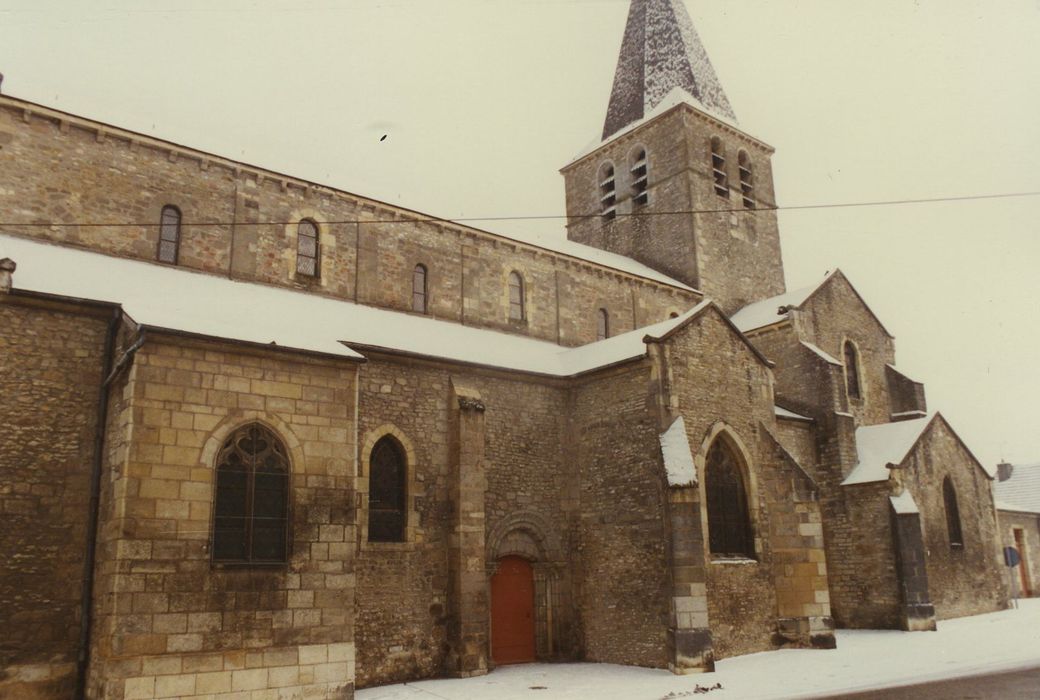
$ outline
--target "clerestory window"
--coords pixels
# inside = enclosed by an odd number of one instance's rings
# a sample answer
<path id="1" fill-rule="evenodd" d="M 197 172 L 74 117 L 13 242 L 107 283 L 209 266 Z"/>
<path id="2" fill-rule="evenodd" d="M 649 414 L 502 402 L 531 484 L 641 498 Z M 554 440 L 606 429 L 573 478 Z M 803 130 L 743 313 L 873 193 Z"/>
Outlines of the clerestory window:
<path id="1" fill-rule="evenodd" d="M 423 314 L 427 313 L 428 308 L 427 287 L 428 281 L 427 268 L 421 264 L 417 264 L 413 271 L 412 310 Z"/>
<path id="2" fill-rule="evenodd" d="M 308 219 L 304 219 L 298 223 L 297 232 L 297 262 L 296 269 L 298 274 L 317 278 L 320 274 L 319 230 L 316 223 Z"/>
<path id="3" fill-rule="evenodd" d="M 511 320 L 524 320 L 526 317 L 524 281 L 522 277 L 515 271 L 510 273 L 508 280 L 509 296 L 509 316 Z"/>
<path id="4" fill-rule="evenodd" d="M 157 257 L 158 261 L 165 263 L 174 264 L 178 262 L 181 233 L 181 211 L 173 205 L 167 205 L 162 208 L 161 215 L 159 243 Z"/>
<path id="5" fill-rule="evenodd" d="M 604 307 L 597 310 L 597 340 L 603 340 L 609 337 L 609 313 Z"/>

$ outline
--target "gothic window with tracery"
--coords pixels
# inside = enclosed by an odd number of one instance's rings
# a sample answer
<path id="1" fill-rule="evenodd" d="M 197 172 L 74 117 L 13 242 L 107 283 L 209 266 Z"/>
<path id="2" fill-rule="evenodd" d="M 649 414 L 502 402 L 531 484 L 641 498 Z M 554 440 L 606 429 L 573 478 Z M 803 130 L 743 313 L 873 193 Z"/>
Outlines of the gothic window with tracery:
<path id="1" fill-rule="evenodd" d="M 706 494 L 710 552 L 715 556 L 754 558 L 754 550 L 748 508 L 748 501 L 741 468 L 732 450 L 723 439 L 717 439 L 709 449 L 705 466 L 705 488 Z"/>
<path id="2" fill-rule="evenodd" d="M 724 147 L 721 141 L 718 137 L 713 137 L 711 141 L 711 160 L 714 188 L 715 192 L 718 196 L 729 199 L 728 177 L 726 171 L 726 160 Z"/>
<path id="3" fill-rule="evenodd" d="M 427 268 L 421 264 L 417 264 L 413 271 L 413 284 L 412 305 L 413 311 L 421 313 L 427 313 Z"/>
<path id="4" fill-rule="evenodd" d="M 319 277 L 320 271 L 319 230 L 316 223 L 308 219 L 304 219 L 298 223 L 297 234 L 297 263 L 296 268 L 298 274 L 313 277 Z"/>
<path id="5" fill-rule="evenodd" d="M 609 315 L 606 309 L 600 308 L 597 313 L 597 340 L 603 340 L 609 337 Z"/>
<path id="6" fill-rule="evenodd" d="M 181 212 L 176 206 L 167 205 L 162 208 L 161 215 L 158 255 L 158 261 L 171 264 L 176 264 L 178 260 L 181 223 Z"/>
<path id="7" fill-rule="evenodd" d="M 949 476 L 945 476 L 943 483 L 943 493 L 949 540 L 951 547 L 963 547 L 963 537 L 956 493 L 955 489 Z"/>
<path id="8" fill-rule="evenodd" d="M 510 320 L 524 320 L 526 312 L 525 305 L 525 298 L 523 278 L 515 271 L 510 273 L 508 280 L 509 294 L 510 316 Z"/>
<path id="9" fill-rule="evenodd" d="M 844 342 L 843 350 L 846 380 L 847 394 L 850 399 L 861 399 L 861 393 L 858 354 L 854 344 L 848 340 Z"/>
<path id="10" fill-rule="evenodd" d="M 405 540 L 406 524 L 406 488 L 407 466 L 404 450 L 396 439 L 388 435 L 380 439 L 373 448 L 370 456 L 368 530 L 368 540 L 374 542 L 401 542 Z"/>
<path id="11" fill-rule="evenodd" d="M 238 428 L 227 440 L 217 456 L 212 555 L 214 563 L 273 564 L 286 562 L 288 553 L 289 461 L 285 447 L 273 432 L 261 424 L 255 423 Z"/>
<path id="12" fill-rule="evenodd" d="M 756 205 L 752 167 L 750 159 L 746 152 L 740 151 L 738 158 L 738 164 L 743 206 L 747 209 L 755 209 Z"/>

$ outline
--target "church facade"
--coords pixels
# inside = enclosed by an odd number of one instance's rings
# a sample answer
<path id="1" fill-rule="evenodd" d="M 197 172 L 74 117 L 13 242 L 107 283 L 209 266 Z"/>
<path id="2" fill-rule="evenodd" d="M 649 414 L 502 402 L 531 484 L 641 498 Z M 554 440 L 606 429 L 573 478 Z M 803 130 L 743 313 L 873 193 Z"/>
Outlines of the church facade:
<path id="1" fill-rule="evenodd" d="M 16 697 L 351 697 L 354 688 L 439 675 L 476 676 L 502 664 L 538 660 L 588 660 L 705 673 L 718 658 L 787 646 L 834 647 L 834 626 L 927 630 L 940 619 L 1000 609 L 1007 603 L 990 477 L 940 414 L 927 413 L 923 387 L 896 369 L 893 338 L 840 271 L 806 290 L 785 291 L 768 145 L 742 131 L 680 0 L 633 0 L 602 141 L 564 167 L 569 239 L 547 249 L 6 96 L 0 96 L 0 319 L 0 365 L 5 569 L 0 574 L 0 693 Z"/>

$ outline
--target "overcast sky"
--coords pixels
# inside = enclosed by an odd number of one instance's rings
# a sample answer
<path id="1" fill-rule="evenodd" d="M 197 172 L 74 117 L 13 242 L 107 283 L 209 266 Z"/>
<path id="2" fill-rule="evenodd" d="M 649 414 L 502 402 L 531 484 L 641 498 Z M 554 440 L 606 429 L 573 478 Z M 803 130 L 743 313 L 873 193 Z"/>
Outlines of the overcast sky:
<path id="1" fill-rule="evenodd" d="M 563 182 L 557 171 L 600 133 L 629 2 L 625 0 L 0 0 L 0 65 L 5 93 L 447 218 L 563 215 Z M 1040 0 L 686 0 L 690 12 L 744 130 L 772 144 L 779 205 L 843 203 L 1040 191 Z M 982 461 L 1040 462 L 1040 197 L 924 205 L 781 212 L 780 221 L 788 288 L 808 285 L 840 266 L 895 336 L 899 368 L 927 385 L 929 408 L 941 410 Z M 473 224 L 516 237 L 564 236 L 562 218 Z"/>

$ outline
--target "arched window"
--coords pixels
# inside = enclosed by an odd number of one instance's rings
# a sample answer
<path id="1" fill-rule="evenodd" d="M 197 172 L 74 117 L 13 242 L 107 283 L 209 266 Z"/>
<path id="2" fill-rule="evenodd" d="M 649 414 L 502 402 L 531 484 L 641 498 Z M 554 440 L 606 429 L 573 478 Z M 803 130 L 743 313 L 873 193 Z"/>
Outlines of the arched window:
<path id="1" fill-rule="evenodd" d="M 633 152 L 631 159 L 630 171 L 631 179 L 632 197 L 634 206 L 642 206 L 648 204 L 648 164 L 646 151 L 640 148 Z"/>
<path id="2" fill-rule="evenodd" d="M 406 500 L 406 487 L 407 467 L 404 449 L 396 439 L 388 435 L 380 439 L 373 448 L 370 456 L 368 530 L 368 540 L 374 542 L 400 542 L 405 540 Z"/>
<path id="3" fill-rule="evenodd" d="M 413 282 L 412 305 L 413 311 L 426 314 L 427 310 L 427 269 L 423 264 L 417 264 L 413 271 Z"/>
<path id="4" fill-rule="evenodd" d="M 711 138 L 711 162 L 714 186 L 714 190 L 717 195 L 728 199 L 729 195 L 728 178 L 726 170 L 726 160 L 724 147 L 721 141 L 718 137 Z"/>
<path id="5" fill-rule="evenodd" d="M 227 440 L 217 456 L 212 555 L 214 563 L 269 564 L 286 562 L 288 551 L 289 461 L 285 447 L 272 431 L 256 422 L 239 428 Z"/>
<path id="6" fill-rule="evenodd" d="M 600 308 L 597 312 L 597 340 L 603 340 L 609 337 L 609 315 L 606 309 Z"/>
<path id="7" fill-rule="evenodd" d="M 613 220 L 616 216 L 616 195 L 615 172 L 614 165 L 607 163 L 600 168 L 599 183 L 600 205 L 602 217 L 607 220 Z"/>
<path id="8" fill-rule="evenodd" d="M 515 271 L 510 273 L 508 280 L 509 291 L 510 319 L 515 320 L 525 320 L 525 302 L 524 283 L 522 277 Z"/>
<path id="9" fill-rule="evenodd" d="M 751 162 L 748 154 L 744 151 L 740 151 L 738 159 L 739 172 L 743 206 L 747 209 L 754 209 L 756 206 L 752 168 Z"/>
<path id="10" fill-rule="evenodd" d="M 957 498 L 955 489 L 949 476 L 945 476 L 943 483 L 943 493 L 950 547 L 963 547 L 963 538 Z"/>
<path id="11" fill-rule="evenodd" d="M 178 260 L 181 222 L 181 212 L 176 206 L 167 205 L 162 208 L 161 217 L 159 243 L 157 259 L 161 262 L 175 264 Z"/>
<path id="12" fill-rule="evenodd" d="M 858 353 L 854 345 L 851 341 L 846 340 L 843 347 L 846 380 L 847 394 L 850 399 L 861 399 L 861 394 L 860 379 L 859 370 Z"/>
<path id="13" fill-rule="evenodd" d="M 754 552 L 745 486 L 740 465 L 731 448 L 723 439 L 717 439 L 710 448 L 705 463 L 705 488 L 706 494 L 710 553 L 721 556 L 753 558 Z"/>
<path id="14" fill-rule="evenodd" d="M 299 222 L 297 230 L 297 273 L 304 276 L 318 277 L 320 273 L 319 231 L 316 223 L 308 219 L 304 219 Z"/>

